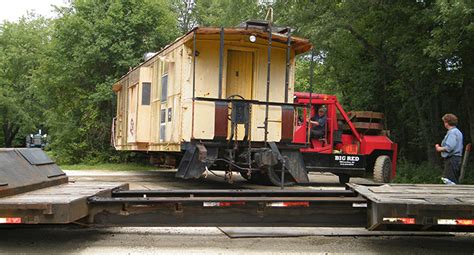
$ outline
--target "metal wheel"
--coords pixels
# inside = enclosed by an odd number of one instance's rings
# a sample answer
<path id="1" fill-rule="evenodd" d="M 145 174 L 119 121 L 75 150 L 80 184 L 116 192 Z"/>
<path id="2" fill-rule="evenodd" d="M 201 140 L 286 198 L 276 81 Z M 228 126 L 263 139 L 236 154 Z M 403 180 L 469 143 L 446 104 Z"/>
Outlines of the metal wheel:
<path id="1" fill-rule="evenodd" d="M 266 169 L 266 173 L 264 176 L 267 180 L 270 185 L 281 186 L 281 171 L 282 167 L 279 165 L 275 166 L 277 167 L 267 167 Z M 284 178 L 284 186 L 290 186 L 295 184 L 296 183 L 294 179 L 291 175 L 291 174 L 287 172 L 287 169 Z"/>
<path id="2" fill-rule="evenodd" d="M 244 171 L 240 172 L 240 175 L 249 182 L 255 184 L 264 184 L 265 180 L 264 179 L 261 172 L 253 172 L 250 176 L 247 171 Z"/>
<path id="3" fill-rule="evenodd" d="M 375 182 L 382 183 L 389 183 L 391 178 L 391 171 L 392 165 L 390 157 L 385 155 L 380 155 L 382 156 L 378 156 L 376 160 L 374 165 L 373 178 Z"/>

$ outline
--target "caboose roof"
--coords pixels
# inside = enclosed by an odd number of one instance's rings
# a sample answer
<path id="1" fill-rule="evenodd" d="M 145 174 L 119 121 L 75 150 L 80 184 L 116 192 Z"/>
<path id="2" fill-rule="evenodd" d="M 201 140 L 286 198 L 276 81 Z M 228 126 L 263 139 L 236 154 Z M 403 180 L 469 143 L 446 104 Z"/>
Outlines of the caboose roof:
<path id="1" fill-rule="evenodd" d="M 269 34 L 261 29 L 255 28 L 249 28 L 247 29 L 243 27 L 233 27 L 229 28 L 224 28 L 224 35 L 254 35 L 260 38 L 267 39 Z M 221 28 L 217 27 L 195 27 L 186 34 L 175 41 L 174 44 L 182 39 L 184 43 L 192 39 L 194 30 L 197 35 L 216 35 L 220 34 Z M 296 51 L 296 54 L 300 54 L 306 52 L 310 50 L 312 46 L 308 39 L 306 39 L 294 36 L 291 36 L 291 44 L 292 48 Z M 272 32 L 272 41 L 283 43 L 287 44 L 287 35 L 280 33 Z"/>
<path id="2" fill-rule="evenodd" d="M 152 57 L 136 66 L 120 78 L 117 82 L 121 80 L 130 73 L 138 68 L 155 59 L 155 56 L 159 55 L 172 47 L 183 44 L 193 39 L 194 31 L 198 35 L 220 35 L 221 27 L 195 27 L 189 31 L 185 34 L 178 38 L 173 42 L 165 46 Z M 268 40 L 269 33 L 268 32 L 258 28 L 252 27 L 247 28 L 243 27 L 232 27 L 228 28 L 224 28 L 224 35 L 254 35 L 260 38 Z M 312 47 L 312 45 L 308 39 L 306 39 L 294 36 L 291 36 L 291 46 L 296 55 L 309 51 Z M 272 41 L 286 44 L 288 38 L 286 34 L 273 31 L 272 34 Z"/>

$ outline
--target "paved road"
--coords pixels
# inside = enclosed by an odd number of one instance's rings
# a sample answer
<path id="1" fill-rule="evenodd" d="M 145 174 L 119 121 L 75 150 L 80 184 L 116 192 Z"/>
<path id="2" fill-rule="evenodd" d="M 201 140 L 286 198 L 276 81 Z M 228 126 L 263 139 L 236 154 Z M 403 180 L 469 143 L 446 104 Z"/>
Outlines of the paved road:
<path id="1" fill-rule="evenodd" d="M 5 253 L 46 253 L 51 254 L 60 253 L 99 254 L 107 253 L 112 254 L 243 254 L 291 254 L 328 253 L 401 254 L 474 254 L 474 239 L 472 235 L 441 236 L 372 236 L 368 237 L 360 236 L 318 236 L 263 238 L 230 238 L 216 228 L 115 228 L 101 229 L 57 228 L 55 229 L 0 229 L 0 252 Z"/>
<path id="2" fill-rule="evenodd" d="M 127 254 L 257 254 L 294 253 L 298 254 L 323 253 L 424 254 L 474 254 L 474 235 L 467 234 L 423 236 L 418 235 L 400 236 L 387 235 L 383 233 L 369 233 L 363 229 L 293 228 L 194 228 L 117 228 L 95 229 L 68 226 L 70 227 L 47 228 L 0 229 L 0 253 L 23 253 L 27 252 L 56 253 L 101 254 L 106 253 Z M 129 182 L 132 189 L 226 188 L 272 188 L 249 184 L 239 177 L 231 184 L 225 183 L 220 177 L 212 176 L 202 180 L 192 180 L 186 181 L 173 179 L 174 171 L 160 170 L 159 171 L 143 172 L 67 171 L 71 181 L 100 181 Z M 344 188 L 337 185 L 337 178 L 328 174 L 311 174 L 311 180 L 318 183 L 309 187 L 292 187 L 292 189 L 315 189 Z M 356 182 L 369 182 L 363 179 L 355 179 Z M 230 238 L 239 236 L 254 236 L 245 238 Z"/>

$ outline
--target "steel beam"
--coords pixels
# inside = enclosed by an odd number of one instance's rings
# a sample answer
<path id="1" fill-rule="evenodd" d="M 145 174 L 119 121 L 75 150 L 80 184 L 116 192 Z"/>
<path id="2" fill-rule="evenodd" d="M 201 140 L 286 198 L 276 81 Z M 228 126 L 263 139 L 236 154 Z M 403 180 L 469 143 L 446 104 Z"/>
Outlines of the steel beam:
<path id="1" fill-rule="evenodd" d="M 210 189 L 206 190 L 201 190 L 131 190 L 117 191 L 113 192 L 113 197 L 126 197 L 130 198 L 135 197 L 226 197 L 269 197 L 341 197 L 355 197 L 357 196 L 355 192 L 351 190 L 274 190 L 214 190 Z"/>
<path id="2" fill-rule="evenodd" d="M 90 200 L 91 206 L 90 214 L 85 223 L 97 226 L 298 226 L 345 227 L 363 227 L 367 226 L 366 217 L 367 213 L 365 207 L 359 205 L 364 204 L 365 200 L 359 197 L 347 198 L 342 197 L 338 199 L 326 197 L 316 198 L 301 198 L 291 197 L 287 198 L 253 197 L 229 197 L 225 198 L 213 197 L 183 198 L 154 198 L 94 198 Z"/>

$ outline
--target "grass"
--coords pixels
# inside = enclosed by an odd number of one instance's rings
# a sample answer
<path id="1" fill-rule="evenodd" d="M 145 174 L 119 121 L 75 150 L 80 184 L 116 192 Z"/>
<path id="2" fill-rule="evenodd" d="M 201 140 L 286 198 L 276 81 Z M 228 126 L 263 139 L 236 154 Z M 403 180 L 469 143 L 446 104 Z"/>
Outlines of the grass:
<path id="1" fill-rule="evenodd" d="M 392 181 L 395 183 L 419 183 L 438 184 L 442 183 L 440 178 L 442 177 L 442 168 L 438 166 L 434 166 L 426 162 L 421 163 L 417 164 L 404 161 L 398 161 L 397 172 L 396 178 Z M 468 164 L 465 171 L 465 177 L 462 184 L 474 184 L 474 164 Z"/>
<path id="2" fill-rule="evenodd" d="M 97 164 L 84 164 L 64 165 L 60 165 L 60 168 L 66 170 L 101 170 L 122 171 L 132 171 L 153 170 L 158 168 L 154 166 L 153 166 L 134 163 L 101 163 Z"/>

